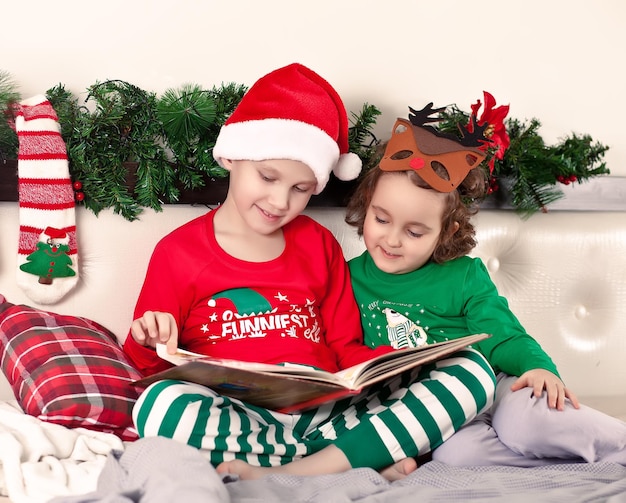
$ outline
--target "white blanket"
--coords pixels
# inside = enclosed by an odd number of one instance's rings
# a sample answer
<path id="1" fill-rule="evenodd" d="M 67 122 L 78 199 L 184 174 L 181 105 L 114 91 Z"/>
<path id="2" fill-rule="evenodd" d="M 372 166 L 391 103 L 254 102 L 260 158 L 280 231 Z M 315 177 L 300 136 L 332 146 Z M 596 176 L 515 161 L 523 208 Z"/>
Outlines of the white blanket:
<path id="1" fill-rule="evenodd" d="M 44 422 L 23 413 L 15 401 L 0 402 L 0 494 L 9 498 L 12 503 L 36 503 L 45 502 L 56 496 L 86 493 L 94 490 L 108 454 L 112 449 L 123 450 L 125 445 L 119 438 L 111 434 L 96 432 L 81 428 L 71 429 L 58 425 Z"/>

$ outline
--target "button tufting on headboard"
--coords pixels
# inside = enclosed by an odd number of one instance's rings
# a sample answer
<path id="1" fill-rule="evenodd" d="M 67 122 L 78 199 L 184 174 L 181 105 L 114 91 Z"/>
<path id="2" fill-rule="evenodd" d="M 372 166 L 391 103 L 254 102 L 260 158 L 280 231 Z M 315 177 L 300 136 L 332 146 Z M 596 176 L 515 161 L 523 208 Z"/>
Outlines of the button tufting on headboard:
<path id="1" fill-rule="evenodd" d="M 500 268 L 500 261 L 498 258 L 494 257 L 490 257 L 486 262 L 486 266 L 489 272 L 493 273 L 497 272 Z"/>
<path id="2" fill-rule="evenodd" d="M 581 320 L 585 318 L 590 314 L 585 306 L 581 305 L 580 305 L 576 307 L 575 312 L 575 317 L 579 320 Z"/>

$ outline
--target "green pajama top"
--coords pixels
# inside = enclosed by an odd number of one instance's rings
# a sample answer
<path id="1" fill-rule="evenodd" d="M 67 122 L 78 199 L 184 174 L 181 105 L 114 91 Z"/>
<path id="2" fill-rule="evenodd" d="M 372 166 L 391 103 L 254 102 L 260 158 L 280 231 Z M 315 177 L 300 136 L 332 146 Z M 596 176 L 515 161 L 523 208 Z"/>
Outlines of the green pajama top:
<path id="1" fill-rule="evenodd" d="M 410 325 L 414 324 L 424 329 L 421 333 L 427 336 L 427 343 L 437 342 L 476 333 L 488 333 L 493 336 L 472 346 L 485 356 L 496 372 L 502 371 L 508 374 L 518 376 L 531 369 L 542 368 L 559 375 L 555 365 L 536 340 L 529 335 L 509 308 L 507 300 L 499 294 L 483 262 L 479 258 L 462 257 L 442 264 L 428 263 L 416 271 L 404 274 L 388 274 L 378 269 L 367 251 L 349 262 L 355 296 L 361 312 L 365 343 L 372 348 L 390 343 L 392 327 L 398 319 Z"/>

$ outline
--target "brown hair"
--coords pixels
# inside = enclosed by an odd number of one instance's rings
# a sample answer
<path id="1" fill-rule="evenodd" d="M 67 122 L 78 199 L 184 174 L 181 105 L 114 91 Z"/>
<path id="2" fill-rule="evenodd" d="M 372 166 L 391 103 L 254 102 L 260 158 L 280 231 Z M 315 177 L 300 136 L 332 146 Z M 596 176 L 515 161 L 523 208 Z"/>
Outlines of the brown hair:
<path id="1" fill-rule="evenodd" d="M 446 204 L 442 220 L 442 230 L 431 260 L 436 263 L 442 263 L 466 255 L 476 246 L 475 229 L 471 221 L 471 217 L 478 212 L 478 202 L 486 193 L 486 175 L 483 168 L 479 167 L 472 170 L 461 184 L 453 191 L 446 193 Z M 382 176 L 405 176 L 415 185 L 422 188 L 433 190 L 415 171 L 384 172 L 378 166 L 369 170 L 363 177 L 347 205 L 346 222 L 357 228 L 358 235 L 362 237 L 365 218 L 378 182 Z M 460 225 L 455 233 L 455 221 Z"/>

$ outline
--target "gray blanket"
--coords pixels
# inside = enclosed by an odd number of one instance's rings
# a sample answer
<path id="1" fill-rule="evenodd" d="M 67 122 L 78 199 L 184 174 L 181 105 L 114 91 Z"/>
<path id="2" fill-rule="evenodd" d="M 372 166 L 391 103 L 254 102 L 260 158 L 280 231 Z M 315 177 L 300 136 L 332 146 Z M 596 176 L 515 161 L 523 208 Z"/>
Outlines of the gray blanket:
<path id="1" fill-rule="evenodd" d="M 132 502 L 153 503 L 180 501 L 187 503 L 231 502 L 236 503 L 306 502 L 323 503 L 364 502 L 501 502 L 561 502 L 568 503 L 591 502 L 626 502 L 626 467 L 616 464 L 601 463 L 560 464 L 534 468 L 498 467 L 477 467 L 457 468 L 436 462 L 428 462 L 402 481 L 390 483 L 372 469 L 356 469 L 336 475 L 304 477 L 273 475 L 257 481 L 237 481 L 224 483 L 211 466 L 196 449 L 163 438 L 149 438 L 134 442 L 125 451 L 111 454 L 99 479 L 97 491 L 91 494 L 53 499 L 50 503 L 128 503 Z"/>
<path id="2" fill-rule="evenodd" d="M 561 502 L 568 503 L 591 502 L 626 502 L 626 468 L 616 464 L 561 464 L 536 468 L 496 467 L 479 467 L 457 468 L 437 462 L 428 462 L 402 481 L 389 483 L 374 471 L 367 469 L 358 469 L 332 476 L 306 477 L 294 477 L 272 476 L 256 482 L 243 481 L 227 485 L 232 502 L 246 503 L 275 501 L 332 503 L 337 502 L 394 502 L 504 502 L 509 503 L 526 502 Z"/>

